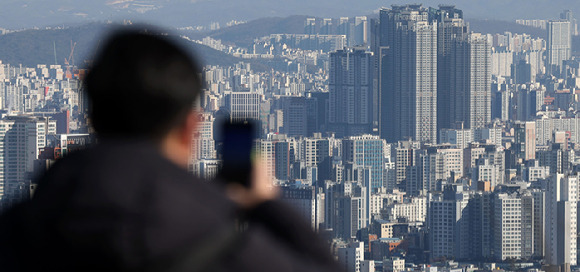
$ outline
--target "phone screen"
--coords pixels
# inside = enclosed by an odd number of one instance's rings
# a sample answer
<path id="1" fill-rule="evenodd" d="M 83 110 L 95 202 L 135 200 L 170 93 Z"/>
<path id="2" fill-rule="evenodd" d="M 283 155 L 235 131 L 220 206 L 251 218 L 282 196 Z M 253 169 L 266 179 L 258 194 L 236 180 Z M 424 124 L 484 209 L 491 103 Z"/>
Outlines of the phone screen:
<path id="1" fill-rule="evenodd" d="M 252 161 L 252 153 L 255 136 L 255 129 L 253 123 L 247 121 L 235 123 L 226 122 L 223 129 L 222 161 L 223 163 L 220 175 L 221 179 L 227 183 L 238 183 L 248 187 L 251 185 Z"/>

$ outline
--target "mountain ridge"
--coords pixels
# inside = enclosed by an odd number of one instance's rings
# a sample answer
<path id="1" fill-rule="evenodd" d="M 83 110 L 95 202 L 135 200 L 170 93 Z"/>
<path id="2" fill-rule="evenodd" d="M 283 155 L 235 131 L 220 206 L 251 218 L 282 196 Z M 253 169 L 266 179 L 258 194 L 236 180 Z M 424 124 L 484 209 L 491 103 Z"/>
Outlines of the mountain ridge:
<path id="1" fill-rule="evenodd" d="M 170 27 L 179 27 L 199 25 L 207 25 L 211 22 L 224 23 L 233 20 L 242 20 L 247 21 L 265 17 L 284 17 L 297 14 L 314 14 L 318 17 L 336 18 L 343 16 L 349 17 L 374 13 L 383 6 L 408 3 L 408 0 L 389 0 L 385 3 L 374 0 L 359 0 L 356 5 L 347 0 L 320 0 L 316 1 L 304 0 L 275 1 L 257 0 L 127 0 L 120 1 L 100 0 L 83 1 L 65 0 L 4 0 L 0 14 L 0 27 L 11 29 L 21 29 L 82 22 L 107 20 L 120 21 L 125 19 L 143 22 L 149 22 Z M 464 11 L 466 19 L 499 19 L 509 21 L 517 19 L 557 19 L 561 10 L 570 9 L 580 18 L 580 1 L 556 0 L 469 0 L 446 0 L 445 4 L 455 5 Z M 422 5 L 435 7 L 441 4 L 441 0 L 422 0 Z"/>
<path id="2" fill-rule="evenodd" d="M 76 44 L 73 56 L 76 63 L 79 67 L 85 66 L 85 63 L 94 57 L 95 51 L 106 36 L 116 25 L 109 25 L 94 23 L 61 29 L 33 29 L 6 34 L 0 36 L 0 54 L 0 59 L 4 63 L 8 63 L 12 65 L 22 65 L 28 67 L 36 67 L 37 64 L 55 64 L 55 57 L 58 65 L 64 65 L 64 59 L 69 57 L 71 50 L 71 44 Z M 197 43 L 184 40 L 182 42 L 185 47 L 200 60 L 203 65 L 215 65 L 230 66 L 242 60 L 238 58 Z"/>
<path id="3" fill-rule="evenodd" d="M 38 64 L 55 64 L 55 49 L 56 51 L 56 64 L 64 65 L 64 59 L 69 57 L 72 43 L 76 43 L 73 57 L 78 66 L 82 66 L 86 60 L 90 59 L 107 32 L 114 28 L 115 24 L 91 23 L 56 29 L 32 29 L 10 33 L 0 36 L 0 58 L 4 63 L 34 67 Z M 189 38 L 200 40 L 206 36 L 221 40 L 226 44 L 233 44 L 249 49 L 254 39 L 272 34 L 287 33 L 303 33 L 303 22 L 308 16 L 297 15 L 283 18 L 279 17 L 264 18 L 206 33 L 190 33 Z M 212 65 L 230 66 L 241 61 L 252 63 L 256 70 L 268 70 L 272 68 L 265 61 L 242 59 L 194 42 L 187 41 L 187 48 L 200 59 L 203 64 Z M 512 22 L 485 20 L 470 20 L 469 23 L 472 31 L 493 34 L 508 31 L 521 34 L 525 33 L 535 37 L 545 38 L 546 30 L 516 24 Z M 176 34 L 180 32 L 171 31 Z"/>
<path id="4" fill-rule="evenodd" d="M 304 34 L 304 21 L 308 18 L 312 18 L 313 16 L 296 15 L 287 17 L 270 17 L 253 20 L 245 23 L 208 32 L 204 32 L 184 33 L 189 37 L 200 40 L 207 36 L 220 40 L 226 44 L 234 44 L 240 47 L 249 48 L 255 39 L 274 34 Z M 497 20 L 486 20 L 470 19 L 472 20 L 465 20 L 469 23 L 471 31 L 487 34 L 502 34 L 507 31 L 520 34 L 524 33 L 536 38 L 546 38 L 547 34 L 546 30 L 529 26 L 520 25 L 513 22 Z"/>

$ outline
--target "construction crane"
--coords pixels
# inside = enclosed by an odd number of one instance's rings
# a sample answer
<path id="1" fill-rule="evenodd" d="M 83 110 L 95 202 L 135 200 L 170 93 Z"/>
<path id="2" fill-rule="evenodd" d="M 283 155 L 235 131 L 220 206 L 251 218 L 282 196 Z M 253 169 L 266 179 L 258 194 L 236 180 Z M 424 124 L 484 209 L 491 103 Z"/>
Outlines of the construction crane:
<path id="1" fill-rule="evenodd" d="M 65 58 L 64 63 L 65 61 L 66 68 L 65 77 L 71 79 L 73 75 L 73 73 L 72 69 L 74 69 L 74 50 L 76 46 L 76 42 L 73 43 L 72 39 L 71 41 L 71 50 L 68 58 Z"/>

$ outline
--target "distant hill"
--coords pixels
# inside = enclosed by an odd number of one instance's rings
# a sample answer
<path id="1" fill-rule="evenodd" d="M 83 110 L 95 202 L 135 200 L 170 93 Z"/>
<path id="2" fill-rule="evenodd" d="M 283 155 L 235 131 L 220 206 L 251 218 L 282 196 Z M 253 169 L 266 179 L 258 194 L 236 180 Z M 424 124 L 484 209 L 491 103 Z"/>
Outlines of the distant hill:
<path id="1" fill-rule="evenodd" d="M 283 17 L 272 17 L 257 19 L 241 24 L 223 28 L 213 31 L 198 33 L 200 32 L 183 32 L 189 37 L 200 40 L 204 37 L 209 36 L 215 39 L 218 39 L 227 44 L 234 44 L 237 46 L 247 48 L 253 44 L 254 39 L 259 38 L 273 34 L 300 34 L 304 33 L 304 23 L 307 18 L 311 18 L 311 16 L 305 16 L 297 15 L 281 18 Z"/>
<path id="2" fill-rule="evenodd" d="M 472 20 L 467 20 L 469 23 L 471 31 L 476 32 L 488 34 L 492 34 L 508 32 L 521 34 L 525 33 L 533 37 L 545 39 L 547 38 L 547 31 L 539 28 L 517 24 L 514 22 L 503 21 L 497 20 L 486 20 L 470 19 Z"/>
<path id="3" fill-rule="evenodd" d="M 105 25 L 95 24 L 91 24 L 78 27 L 72 27 L 64 29 L 40 30 L 27 30 L 8 34 L 0 36 L 0 59 L 5 63 L 16 65 L 22 64 L 23 66 L 34 67 L 38 64 L 55 64 L 64 65 L 64 59 L 69 57 L 71 50 L 71 41 L 76 44 L 74 54 L 75 64 L 82 65 L 96 45 L 98 39 L 107 29 Z M 56 50 L 56 64 L 55 61 L 55 48 Z"/>
<path id="4" fill-rule="evenodd" d="M 214 31 L 200 33 L 198 32 L 185 34 L 195 39 L 201 39 L 207 36 L 218 39 L 227 44 L 234 44 L 240 47 L 249 48 L 252 44 L 254 39 L 269 35 L 282 33 L 287 34 L 300 34 L 304 33 L 304 23 L 306 19 L 313 16 L 292 16 L 282 18 L 278 17 L 264 18 L 255 20 L 242 24 L 224 28 Z M 507 21 L 495 20 L 467 19 L 471 31 L 476 32 L 493 34 L 500 33 L 509 32 L 521 34 L 525 33 L 535 37 L 546 39 L 547 34 L 545 30 L 538 28 L 522 25 Z M 376 17 L 376 15 L 368 15 L 367 17 L 371 18 Z"/>
<path id="5" fill-rule="evenodd" d="M 14 65 L 21 64 L 28 67 L 34 67 L 38 64 L 55 64 L 55 48 L 56 50 L 56 64 L 64 65 L 64 59 L 69 57 L 71 49 L 71 42 L 76 43 L 74 54 L 75 65 L 82 67 L 87 60 L 92 58 L 95 50 L 101 42 L 104 34 L 111 29 L 113 25 L 101 23 L 92 23 L 83 25 L 57 29 L 29 30 L 15 32 L 0 36 L 0 61 Z M 259 19 L 243 24 L 225 28 L 207 33 L 199 33 L 191 35 L 195 40 L 209 35 L 226 43 L 233 43 L 242 47 L 249 47 L 254 39 L 276 33 L 304 33 L 304 22 L 307 16 L 291 16 L 286 18 L 275 17 Z M 519 25 L 512 22 L 488 20 L 469 20 L 471 31 L 486 33 L 501 33 L 508 31 L 515 33 L 526 33 L 535 37 L 546 38 L 546 31 L 536 28 Z M 186 46 L 200 58 L 203 64 L 212 65 L 230 66 L 242 61 L 241 59 L 199 44 L 187 41 Z M 251 63 L 253 68 L 258 71 L 265 71 L 277 66 L 272 61 L 244 60 L 243 61 Z"/>
<path id="6" fill-rule="evenodd" d="M 247 23 L 218 30 L 209 34 L 214 38 L 229 42 L 234 42 L 240 46 L 248 46 L 252 44 L 254 39 L 269 35 L 282 33 L 287 34 L 304 34 L 304 23 L 308 16 L 291 16 L 283 18 L 278 17 L 272 18 L 264 18 L 251 21 Z"/>
<path id="7" fill-rule="evenodd" d="M 106 33 L 111 29 L 111 25 L 93 23 L 91 24 L 61 29 L 39 30 L 27 30 L 8 34 L 0 36 L 0 59 L 5 63 L 16 65 L 22 64 L 23 66 L 34 67 L 38 64 L 55 64 L 55 47 L 56 49 L 56 64 L 63 65 L 64 59 L 69 57 L 71 50 L 71 41 L 76 44 L 74 52 L 74 58 L 76 66 L 83 66 L 85 61 L 94 57 L 94 51 L 100 44 Z M 209 47 L 188 41 L 184 41 L 188 48 L 201 60 L 203 64 L 229 66 L 239 62 L 241 59 L 213 49 Z M 260 68 L 259 64 L 255 68 Z"/>

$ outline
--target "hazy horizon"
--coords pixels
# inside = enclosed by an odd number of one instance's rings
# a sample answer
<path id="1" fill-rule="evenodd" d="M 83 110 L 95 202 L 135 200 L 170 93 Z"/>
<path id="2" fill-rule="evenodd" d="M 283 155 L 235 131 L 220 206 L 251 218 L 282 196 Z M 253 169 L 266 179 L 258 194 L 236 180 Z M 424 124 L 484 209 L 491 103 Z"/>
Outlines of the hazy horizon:
<path id="1" fill-rule="evenodd" d="M 440 4 L 452 4 L 463 10 L 466 19 L 488 19 L 510 21 L 517 19 L 557 19 L 561 10 L 570 9 L 576 14 L 580 13 L 580 2 L 536 0 L 532 1 L 520 0 L 509 1 L 499 0 L 475 0 L 471 1 L 451 0 L 444 1 L 436 0 L 413 1 L 393 0 L 389 1 L 361 0 L 356 3 L 344 0 L 321 0 L 316 2 L 301 0 L 279 2 L 259 0 L 244 0 L 240 1 L 222 0 L 98 0 L 82 3 L 70 0 L 30 0 L 26 1 L 6 0 L 0 12 L 0 27 L 10 29 L 18 29 L 75 24 L 96 21 L 118 21 L 126 19 L 162 25 L 168 27 L 207 25 L 214 21 L 223 24 L 232 20 L 242 20 L 247 21 L 267 17 L 284 17 L 294 15 L 302 15 L 337 18 L 343 16 L 370 15 L 382 7 L 388 7 L 393 4 L 416 3 L 434 7 Z"/>

